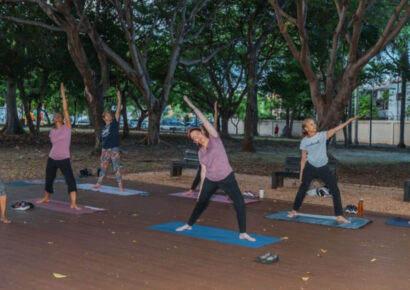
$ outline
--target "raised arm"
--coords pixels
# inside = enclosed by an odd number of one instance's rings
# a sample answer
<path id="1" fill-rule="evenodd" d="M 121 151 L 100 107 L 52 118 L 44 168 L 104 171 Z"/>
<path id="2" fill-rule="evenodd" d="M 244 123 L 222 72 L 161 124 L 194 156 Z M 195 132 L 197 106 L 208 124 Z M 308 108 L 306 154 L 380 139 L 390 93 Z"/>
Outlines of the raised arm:
<path id="1" fill-rule="evenodd" d="M 68 108 L 65 91 L 65 88 L 63 82 L 61 82 L 60 87 L 62 98 L 63 111 L 64 113 L 65 125 L 69 128 L 71 128 L 71 122 L 69 113 Z"/>
<path id="2" fill-rule="evenodd" d="M 205 128 L 211 136 L 216 137 L 216 138 L 219 137 L 217 130 L 215 129 L 203 114 L 197 107 L 193 105 L 187 96 L 184 96 L 184 100 L 193 110 L 198 117 L 202 122 Z"/>
<path id="3" fill-rule="evenodd" d="M 218 108 L 217 103 L 218 105 L 217 101 L 215 101 L 214 106 L 214 121 L 213 128 L 214 126 L 215 130 L 218 130 L 218 121 L 219 123 L 218 114 Z"/>
<path id="4" fill-rule="evenodd" d="M 115 116 L 116 121 L 119 122 L 120 118 L 121 108 L 121 93 L 118 89 L 117 94 L 118 101 L 117 106 Z"/>
<path id="5" fill-rule="evenodd" d="M 330 138 L 337 132 L 342 129 L 350 123 L 358 118 L 358 116 L 356 116 L 349 119 L 345 122 L 337 126 L 332 129 L 328 130 L 327 133 L 326 137 L 329 138 Z"/>

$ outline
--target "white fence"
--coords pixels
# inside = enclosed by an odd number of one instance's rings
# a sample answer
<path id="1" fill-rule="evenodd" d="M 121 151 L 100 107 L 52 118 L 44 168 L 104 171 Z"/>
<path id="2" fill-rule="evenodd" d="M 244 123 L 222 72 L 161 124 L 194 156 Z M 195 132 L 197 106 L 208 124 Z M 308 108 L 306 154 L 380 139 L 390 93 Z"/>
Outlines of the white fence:
<path id="1" fill-rule="evenodd" d="M 372 144 L 381 144 L 396 145 L 399 143 L 400 131 L 400 121 L 377 120 L 372 122 Z M 274 131 L 277 123 L 279 129 L 279 135 L 281 135 L 286 124 L 285 120 L 260 120 L 258 123 L 258 132 L 260 136 L 274 136 Z M 366 120 L 358 120 L 358 143 L 369 143 L 369 127 L 370 121 Z M 244 134 L 244 122 L 240 120 L 236 128 L 236 120 L 232 120 L 235 122 L 229 121 L 228 132 L 233 135 L 239 134 L 240 135 Z M 297 137 L 302 137 L 301 122 L 303 121 L 294 121 L 293 124 L 292 136 Z M 405 128 L 404 139 L 406 146 L 410 146 L 410 121 L 405 121 Z M 344 141 L 343 131 L 339 131 L 336 136 L 336 141 Z M 352 126 L 352 141 L 354 141 L 355 131 L 355 125 L 353 121 Z"/>

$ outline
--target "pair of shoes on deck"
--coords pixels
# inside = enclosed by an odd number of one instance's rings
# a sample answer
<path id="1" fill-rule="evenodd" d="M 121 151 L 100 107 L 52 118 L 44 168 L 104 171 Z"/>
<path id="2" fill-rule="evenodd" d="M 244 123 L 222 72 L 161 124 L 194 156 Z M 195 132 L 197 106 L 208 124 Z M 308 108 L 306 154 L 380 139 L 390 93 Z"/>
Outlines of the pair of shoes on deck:
<path id="1" fill-rule="evenodd" d="M 347 205 L 345 211 L 347 213 L 357 214 L 358 212 L 358 210 L 356 206 L 354 205 Z"/>
<path id="2" fill-rule="evenodd" d="M 255 257 L 254 261 L 259 262 L 265 264 L 271 264 L 275 263 L 279 261 L 279 256 L 276 254 L 267 253 L 261 256 Z"/>

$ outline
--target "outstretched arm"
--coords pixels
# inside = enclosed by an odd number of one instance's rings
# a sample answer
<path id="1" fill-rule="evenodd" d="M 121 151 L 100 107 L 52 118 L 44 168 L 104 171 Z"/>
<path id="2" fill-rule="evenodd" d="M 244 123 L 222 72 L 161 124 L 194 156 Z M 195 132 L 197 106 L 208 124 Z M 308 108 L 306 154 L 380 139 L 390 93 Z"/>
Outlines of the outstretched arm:
<path id="1" fill-rule="evenodd" d="M 118 101 L 117 106 L 115 116 L 116 121 L 119 122 L 120 118 L 121 108 L 121 93 L 118 89 L 117 94 Z"/>
<path id="2" fill-rule="evenodd" d="M 184 96 L 184 100 L 193 110 L 198 117 L 202 122 L 205 128 L 211 136 L 216 137 L 216 138 L 219 137 L 218 133 L 216 130 L 207 119 L 203 114 L 197 107 L 193 105 L 187 96 Z"/>
<path id="3" fill-rule="evenodd" d="M 358 116 L 356 116 L 351 118 L 345 122 L 335 127 L 334 128 L 327 131 L 327 138 L 331 138 L 335 133 L 342 129 L 350 123 L 358 118 Z"/>
<path id="4" fill-rule="evenodd" d="M 215 130 L 218 130 L 218 121 L 219 123 L 218 114 L 218 108 L 217 103 L 218 105 L 217 101 L 215 101 L 214 106 L 214 121 L 213 128 L 214 126 Z"/>
<path id="5" fill-rule="evenodd" d="M 65 125 L 69 128 L 71 128 L 71 122 L 69 114 L 67 102 L 66 98 L 65 89 L 63 82 L 61 82 L 60 87 L 62 98 L 63 111 L 64 113 Z"/>

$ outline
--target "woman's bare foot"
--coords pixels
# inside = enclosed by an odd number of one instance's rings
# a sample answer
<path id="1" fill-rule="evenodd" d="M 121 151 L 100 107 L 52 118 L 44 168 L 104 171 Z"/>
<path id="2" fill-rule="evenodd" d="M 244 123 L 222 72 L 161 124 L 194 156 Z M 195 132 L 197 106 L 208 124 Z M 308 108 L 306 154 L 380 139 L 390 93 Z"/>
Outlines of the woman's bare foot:
<path id="1" fill-rule="evenodd" d="M 48 197 L 44 197 L 44 198 L 37 201 L 35 202 L 38 203 L 46 203 L 50 202 L 50 198 Z"/>
<path id="2" fill-rule="evenodd" d="M 77 210 L 81 210 L 83 209 L 75 204 L 71 204 L 70 208 L 73 209 Z"/>
<path id="3" fill-rule="evenodd" d="M 250 236 L 246 233 L 240 233 L 239 238 L 239 239 L 243 240 L 247 240 L 253 242 L 257 241 L 256 240 L 256 239 Z"/>
<path id="4" fill-rule="evenodd" d="M 194 194 L 194 190 L 191 189 L 183 194 L 187 195 L 193 195 Z"/>
<path id="5" fill-rule="evenodd" d="M 101 184 L 97 184 L 99 183 L 96 184 L 91 187 L 94 188 L 100 188 L 101 186 Z"/>
<path id="6" fill-rule="evenodd" d="M 6 224 L 10 224 L 11 222 L 12 221 L 6 218 L 8 217 L 3 216 L 5 217 L 1 217 L 1 222 L 2 222 Z"/>
<path id="7" fill-rule="evenodd" d="M 299 214 L 294 210 L 293 210 L 286 216 L 289 218 L 294 218 Z"/>
<path id="8" fill-rule="evenodd" d="M 338 216 L 337 218 L 337 222 L 340 224 L 345 223 L 350 223 L 352 222 L 348 220 L 342 216 Z"/>

